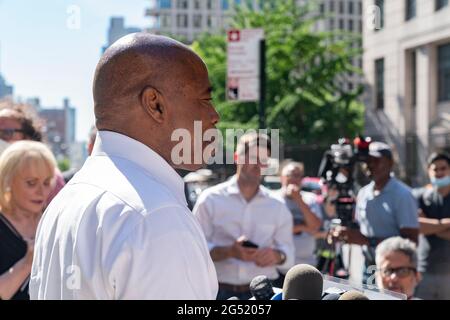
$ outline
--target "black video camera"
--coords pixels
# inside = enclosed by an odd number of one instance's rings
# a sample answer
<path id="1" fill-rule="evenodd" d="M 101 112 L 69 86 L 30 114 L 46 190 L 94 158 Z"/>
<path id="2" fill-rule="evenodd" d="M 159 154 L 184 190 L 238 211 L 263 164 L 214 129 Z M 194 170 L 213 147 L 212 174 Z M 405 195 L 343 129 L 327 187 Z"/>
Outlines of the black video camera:
<path id="1" fill-rule="evenodd" d="M 328 186 L 328 190 L 335 188 L 338 194 L 336 200 L 334 200 L 339 225 L 350 227 L 355 227 L 353 220 L 353 214 L 355 203 L 354 183 L 355 179 L 355 165 L 359 162 L 367 162 L 369 146 L 371 139 L 360 136 L 353 140 L 353 145 L 345 138 L 340 138 L 337 144 L 331 145 L 330 149 L 325 152 L 320 165 L 318 174 L 325 182 Z"/>

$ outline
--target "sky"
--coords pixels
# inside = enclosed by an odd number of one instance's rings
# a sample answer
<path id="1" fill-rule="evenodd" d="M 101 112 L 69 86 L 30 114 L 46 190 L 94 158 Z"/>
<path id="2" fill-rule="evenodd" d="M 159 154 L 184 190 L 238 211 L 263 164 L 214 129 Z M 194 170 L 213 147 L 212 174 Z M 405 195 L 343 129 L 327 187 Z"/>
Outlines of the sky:
<path id="1" fill-rule="evenodd" d="M 150 20 L 144 16 L 145 8 L 149 6 L 150 0 L 0 0 L 0 71 L 8 84 L 14 86 L 14 95 L 24 100 L 33 97 L 39 97 L 43 107 L 61 107 L 66 96 L 77 110 L 76 127 L 76 141 L 86 141 L 90 127 L 94 124 L 92 90 L 92 80 L 96 65 L 101 55 L 101 49 L 106 44 L 110 17 L 122 15 L 125 19 L 125 27 L 149 27 Z"/>

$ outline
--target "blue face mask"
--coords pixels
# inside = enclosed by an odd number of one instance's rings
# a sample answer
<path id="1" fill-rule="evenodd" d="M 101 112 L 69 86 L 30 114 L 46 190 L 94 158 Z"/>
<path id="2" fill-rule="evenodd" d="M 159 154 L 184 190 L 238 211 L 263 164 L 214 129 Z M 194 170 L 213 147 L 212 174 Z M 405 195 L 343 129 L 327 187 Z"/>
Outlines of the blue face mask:
<path id="1" fill-rule="evenodd" d="M 442 178 L 432 178 L 431 181 L 432 185 L 438 188 L 442 188 L 450 185 L 450 175 L 447 176 Z"/>

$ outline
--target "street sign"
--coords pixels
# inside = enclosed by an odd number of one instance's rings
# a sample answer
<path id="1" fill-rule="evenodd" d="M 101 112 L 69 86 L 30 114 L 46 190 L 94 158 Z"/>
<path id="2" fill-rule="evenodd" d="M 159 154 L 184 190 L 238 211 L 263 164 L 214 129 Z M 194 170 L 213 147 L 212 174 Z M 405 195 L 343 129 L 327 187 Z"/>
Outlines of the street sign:
<path id="1" fill-rule="evenodd" d="M 264 29 L 243 29 L 239 30 L 228 30 L 227 60 L 227 99 L 237 101 L 259 101 L 260 97 L 260 73 L 261 67 L 260 62 L 260 50 L 261 42 L 264 38 Z"/>

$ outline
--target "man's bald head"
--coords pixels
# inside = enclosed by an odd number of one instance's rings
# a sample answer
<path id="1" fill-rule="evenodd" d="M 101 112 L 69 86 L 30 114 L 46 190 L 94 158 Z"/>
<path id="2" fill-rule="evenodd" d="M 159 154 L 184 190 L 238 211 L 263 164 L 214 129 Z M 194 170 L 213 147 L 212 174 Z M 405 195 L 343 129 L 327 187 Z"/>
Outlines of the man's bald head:
<path id="1" fill-rule="evenodd" d="M 168 163 L 179 168 L 190 170 L 197 170 L 201 164 L 186 161 L 181 164 L 173 156 L 172 152 L 178 143 L 172 139 L 174 133 L 181 132 L 194 148 L 184 148 L 182 155 L 190 155 L 192 160 L 195 152 L 201 154 L 208 143 L 204 142 L 200 147 L 194 143 L 195 123 L 201 122 L 203 133 L 215 127 L 219 117 L 211 101 L 211 88 L 206 67 L 202 59 L 186 46 L 170 38 L 143 33 L 137 33 L 123 37 L 111 46 L 105 53 L 97 66 L 93 89 L 95 106 L 96 126 L 99 130 L 107 130 L 120 133 L 143 143 L 162 156 Z"/>
<path id="2" fill-rule="evenodd" d="M 97 66 L 94 79 L 93 90 L 97 125 L 100 129 L 106 125 L 120 121 L 133 111 L 134 107 L 138 105 L 141 93 L 147 87 L 151 87 L 160 92 L 168 94 L 174 90 L 179 90 L 192 81 L 196 80 L 189 75 L 194 75 L 193 69 L 200 64 L 206 69 L 203 62 L 191 49 L 179 42 L 167 37 L 154 35 L 146 33 L 134 33 L 120 39 L 107 49 Z"/>

